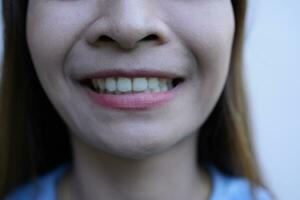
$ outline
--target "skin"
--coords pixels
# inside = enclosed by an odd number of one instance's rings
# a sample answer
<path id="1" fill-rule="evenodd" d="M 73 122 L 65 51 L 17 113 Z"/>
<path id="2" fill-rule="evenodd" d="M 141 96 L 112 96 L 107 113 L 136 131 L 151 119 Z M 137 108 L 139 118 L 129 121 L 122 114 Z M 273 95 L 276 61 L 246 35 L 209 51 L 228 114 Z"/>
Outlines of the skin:
<path id="1" fill-rule="evenodd" d="M 69 128 L 73 150 L 74 162 L 69 174 L 57 185 L 61 194 L 72 194 L 72 199 L 141 200 L 154 200 L 167 199 L 180 200 L 184 199 L 197 200 L 208 199 L 211 186 L 209 176 L 196 162 L 197 137 L 202 125 L 210 114 L 220 96 L 227 77 L 235 26 L 232 6 L 229 0 L 122 0 L 29 0 L 27 15 L 27 41 L 37 75 L 48 97 Z M 173 100 L 159 107 L 143 111 L 126 111 L 114 110 L 94 104 L 77 81 L 86 74 L 105 69 L 156 69 L 173 72 L 186 78 L 180 91 Z M 96 40 L 103 35 L 110 37 L 109 41 Z M 150 40 L 142 39 L 151 34 L 158 36 Z"/>

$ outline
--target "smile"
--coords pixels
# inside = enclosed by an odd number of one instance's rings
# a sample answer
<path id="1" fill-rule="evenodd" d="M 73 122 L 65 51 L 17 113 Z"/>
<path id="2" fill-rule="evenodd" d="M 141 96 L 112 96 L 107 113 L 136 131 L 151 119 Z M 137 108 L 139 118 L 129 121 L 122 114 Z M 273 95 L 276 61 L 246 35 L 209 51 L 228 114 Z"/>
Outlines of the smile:
<path id="1" fill-rule="evenodd" d="M 140 110 L 152 108 L 161 105 L 170 101 L 174 97 L 181 85 L 185 79 L 181 77 L 174 78 L 158 76 L 159 77 L 139 76 L 132 76 L 128 77 L 124 76 L 107 76 L 105 77 L 95 78 L 91 78 L 81 81 L 81 85 L 85 86 L 86 91 L 88 95 L 92 100 L 92 101 L 98 105 L 103 106 L 108 108 L 126 110 Z"/>
<path id="2" fill-rule="evenodd" d="M 105 94 L 129 94 L 145 92 L 151 92 L 153 93 L 164 92 L 168 91 L 172 89 L 181 82 L 184 80 L 179 78 L 175 79 L 160 78 L 152 77 L 149 78 L 145 77 L 130 78 L 124 77 L 108 77 L 110 78 L 102 79 L 92 79 L 88 81 L 90 81 L 87 85 L 93 90 L 98 93 Z"/>

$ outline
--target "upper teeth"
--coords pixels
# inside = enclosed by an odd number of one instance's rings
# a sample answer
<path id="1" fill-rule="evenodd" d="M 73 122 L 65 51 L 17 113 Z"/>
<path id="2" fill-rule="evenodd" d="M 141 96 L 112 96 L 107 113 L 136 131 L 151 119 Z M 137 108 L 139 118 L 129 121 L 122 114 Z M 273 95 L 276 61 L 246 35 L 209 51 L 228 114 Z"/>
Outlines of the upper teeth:
<path id="1" fill-rule="evenodd" d="M 124 77 L 108 77 L 110 78 L 100 79 L 92 79 L 93 87 L 96 91 L 101 92 L 105 92 L 103 91 L 110 92 L 120 93 L 131 92 L 133 91 L 138 92 L 146 91 L 159 92 L 163 92 L 168 90 L 172 88 L 172 81 L 171 79 L 161 78 L 157 78 L 153 77 L 149 78 L 143 77 L 130 78 Z"/>

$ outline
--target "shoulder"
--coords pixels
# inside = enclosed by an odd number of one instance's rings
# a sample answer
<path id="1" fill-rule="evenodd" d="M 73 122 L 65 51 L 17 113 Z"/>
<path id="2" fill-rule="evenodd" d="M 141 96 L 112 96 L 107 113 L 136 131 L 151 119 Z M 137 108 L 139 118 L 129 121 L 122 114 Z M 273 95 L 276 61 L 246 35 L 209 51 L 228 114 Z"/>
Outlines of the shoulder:
<path id="1" fill-rule="evenodd" d="M 271 194 L 265 189 L 262 187 L 255 187 L 253 191 L 253 197 L 252 194 L 251 185 L 249 181 L 245 178 L 225 175 L 214 167 L 210 167 L 210 169 L 212 180 L 212 193 L 210 200 L 241 200 L 239 199 L 248 200 L 272 200 Z"/>
<path id="2" fill-rule="evenodd" d="M 57 168 L 43 176 L 39 177 L 34 181 L 26 184 L 19 187 L 13 192 L 3 199 L 6 200 L 23 200 L 27 199 L 42 200 L 55 200 L 56 198 L 56 184 L 59 179 L 64 173 L 67 167 L 67 165 L 62 165 Z"/>

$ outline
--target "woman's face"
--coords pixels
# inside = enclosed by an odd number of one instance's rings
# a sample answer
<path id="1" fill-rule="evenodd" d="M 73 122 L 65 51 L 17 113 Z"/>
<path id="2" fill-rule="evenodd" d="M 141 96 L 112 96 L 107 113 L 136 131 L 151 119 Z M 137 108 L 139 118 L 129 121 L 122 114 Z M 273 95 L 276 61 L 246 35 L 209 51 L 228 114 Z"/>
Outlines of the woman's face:
<path id="1" fill-rule="evenodd" d="M 130 158 L 141 158 L 161 152 L 187 137 L 196 133 L 212 111 L 223 89 L 228 72 L 235 26 L 232 6 L 230 0 L 30 0 L 27 12 L 27 41 L 37 75 L 48 97 L 69 128 L 70 133 L 90 145 L 108 153 Z M 173 82 L 175 78 L 184 79 L 174 88 L 169 88 L 165 91 L 164 79 Z M 92 82 L 98 83 L 93 86 L 85 84 Z M 130 88 L 135 91 L 124 94 Z M 120 92 L 113 93 L 114 88 Z M 96 89 L 103 86 L 104 90 Z M 145 87 L 150 91 L 144 92 Z M 113 74 L 107 73 L 111 69 Z"/>

